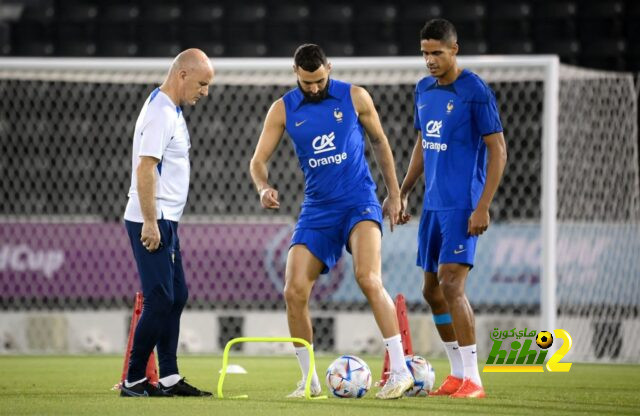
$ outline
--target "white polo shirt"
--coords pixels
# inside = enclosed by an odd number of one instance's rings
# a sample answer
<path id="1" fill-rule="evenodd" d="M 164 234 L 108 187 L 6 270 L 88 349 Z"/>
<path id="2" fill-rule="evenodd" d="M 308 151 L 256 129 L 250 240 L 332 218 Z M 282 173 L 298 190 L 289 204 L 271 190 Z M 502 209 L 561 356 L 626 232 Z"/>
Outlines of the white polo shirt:
<path id="1" fill-rule="evenodd" d="M 157 219 L 180 220 L 187 200 L 190 176 L 190 164 L 189 159 L 190 139 L 185 120 L 180 107 L 175 105 L 167 95 L 157 87 L 145 102 L 137 120 L 133 140 L 131 185 L 128 195 L 129 199 L 124 215 L 125 220 L 136 222 L 144 222 L 138 197 L 136 170 L 139 164 L 139 156 L 151 156 L 160 160 L 157 166 L 156 175 L 156 213 Z"/>

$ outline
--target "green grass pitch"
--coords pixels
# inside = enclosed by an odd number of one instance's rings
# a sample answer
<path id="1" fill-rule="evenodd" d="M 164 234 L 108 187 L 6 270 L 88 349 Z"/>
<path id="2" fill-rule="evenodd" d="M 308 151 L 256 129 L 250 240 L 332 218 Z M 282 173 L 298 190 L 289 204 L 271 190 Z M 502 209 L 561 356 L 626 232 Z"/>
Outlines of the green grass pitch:
<path id="1" fill-rule="evenodd" d="M 458 400 L 447 398 L 404 398 L 392 401 L 375 400 L 376 386 L 362 399 L 334 399 L 312 401 L 285 399 L 285 395 L 294 389 L 300 374 L 295 357 L 248 357 L 231 353 L 230 362 L 241 365 L 249 371 L 247 375 L 230 374 L 225 378 L 224 396 L 248 394 L 249 399 L 185 398 L 167 398 L 157 399 L 119 398 L 118 392 L 109 390 L 118 381 L 123 358 L 112 356 L 0 356 L 0 415 L 169 415 L 180 416 L 203 415 L 275 415 L 279 416 L 338 415 L 419 415 L 488 414 L 492 415 L 591 414 L 640 415 L 640 365 L 603 365 L 574 363 L 570 373 L 485 373 L 483 378 L 488 398 L 481 400 Z M 216 392 L 221 356 L 187 356 L 179 359 L 182 374 L 196 386 Z M 448 363 L 443 360 L 431 360 L 436 372 L 436 383 L 440 382 L 448 372 Z M 381 357 L 363 357 L 371 367 L 375 380 L 380 375 Z M 317 368 L 321 374 L 335 356 L 319 356 Z"/>

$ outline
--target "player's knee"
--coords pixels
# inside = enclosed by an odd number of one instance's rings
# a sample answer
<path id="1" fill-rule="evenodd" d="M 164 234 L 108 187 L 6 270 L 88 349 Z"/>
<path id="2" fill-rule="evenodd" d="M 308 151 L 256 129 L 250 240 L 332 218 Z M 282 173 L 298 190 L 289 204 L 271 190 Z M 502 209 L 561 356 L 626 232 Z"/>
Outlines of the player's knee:
<path id="1" fill-rule="evenodd" d="M 356 271 L 356 279 L 358 284 L 365 296 L 369 297 L 370 295 L 374 295 L 383 289 L 381 282 L 380 276 L 375 273 L 371 272 L 360 272 Z"/>
<path id="2" fill-rule="evenodd" d="M 185 285 L 185 287 L 180 290 L 175 292 L 174 295 L 173 308 L 176 309 L 183 309 L 187 302 L 188 298 L 188 290 Z"/>
<path id="3" fill-rule="evenodd" d="M 308 300 L 307 294 L 308 292 L 300 285 L 289 282 L 284 286 L 284 297 L 286 302 L 289 307 L 294 306 L 302 306 L 306 304 Z"/>
<path id="4" fill-rule="evenodd" d="M 446 276 L 446 275 L 441 278 L 440 287 L 446 301 L 450 302 L 454 300 L 460 296 L 464 296 L 464 285 L 461 283 L 464 281 L 452 275 Z"/>
<path id="5" fill-rule="evenodd" d="M 168 293 L 162 286 L 157 286 L 151 293 L 145 296 L 144 301 L 144 312 L 156 315 L 166 315 L 170 313 L 173 307 L 174 301 L 174 297 L 172 293 Z"/>
<path id="6" fill-rule="evenodd" d="M 423 286 L 422 291 L 422 293 L 423 297 L 428 304 L 433 308 L 434 304 L 438 304 L 445 300 L 443 299 L 442 298 L 441 293 L 439 294 L 432 288 L 426 287 L 428 286 Z"/>

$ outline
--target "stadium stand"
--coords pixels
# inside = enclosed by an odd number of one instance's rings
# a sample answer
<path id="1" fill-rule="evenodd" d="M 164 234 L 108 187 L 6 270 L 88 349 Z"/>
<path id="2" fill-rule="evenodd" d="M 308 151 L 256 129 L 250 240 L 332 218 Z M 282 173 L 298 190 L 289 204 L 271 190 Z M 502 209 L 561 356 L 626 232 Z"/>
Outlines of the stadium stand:
<path id="1" fill-rule="evenodd" d="M 604 2 L 594 0 L 553 2 L 538 0 L 509 2 L 505 0 L 430 2 L 409 1 L 397 3 L 381 0 L 312 3 L 308 1 L 280 2 L 273 0 L 250 2 L 190 0 L 185 2 L 137 0 L 126 2 L 100 1 L 11 0 L 0 6 L 0 56 L 173 56 L 176 50 L 189 46 L 201 47 L 211 56 L 289 56 L 298 44 L 308 41 L 323 44 L 331 56 L 384 56 L 411 55 L 417 52 L 417 34 L 426 19 L 441 16 L 452 20 L 459 30 L 462 54 L 517 54 L 548 53 L 559 54 L 562 62 L 601 69 L 636 70 L 640 68 L 639 33 L 640 5 L 633 0 Z"/>

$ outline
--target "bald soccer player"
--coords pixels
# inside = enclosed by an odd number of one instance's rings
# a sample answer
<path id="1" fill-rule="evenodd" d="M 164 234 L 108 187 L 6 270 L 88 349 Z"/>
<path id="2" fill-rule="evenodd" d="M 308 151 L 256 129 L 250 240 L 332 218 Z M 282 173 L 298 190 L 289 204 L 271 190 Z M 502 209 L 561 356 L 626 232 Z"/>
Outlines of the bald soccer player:
<path id="1" fill-rule="evenodd" d="M 124 219 L 136 262 L 144 296 L 144 308 L 135 332 L 126 379 L 121 389 L 121 397 L 211 396 L 209 392 L 202 391 L 188 384 L 178 371 L 176 352 L 178 343 L 181 314 L 188 297 L 181 257 L 178 226 L 188 196 L 190 173 L 189 151 L 191 144 L 181 106 L 194 104 L 207 95 L 214 76 L 214 70 L 207 55 L 198 49 L 189 49 L 180 53 L 175 59 L 162 85 L 154 90 L 146 100 L 136 122 L 133 140 L 132 163 L 132 177 Z M 157 347 L 160 372 L 160 379 L 157 388 L 144 377 L 148 360 L 153 348 Z"/>

